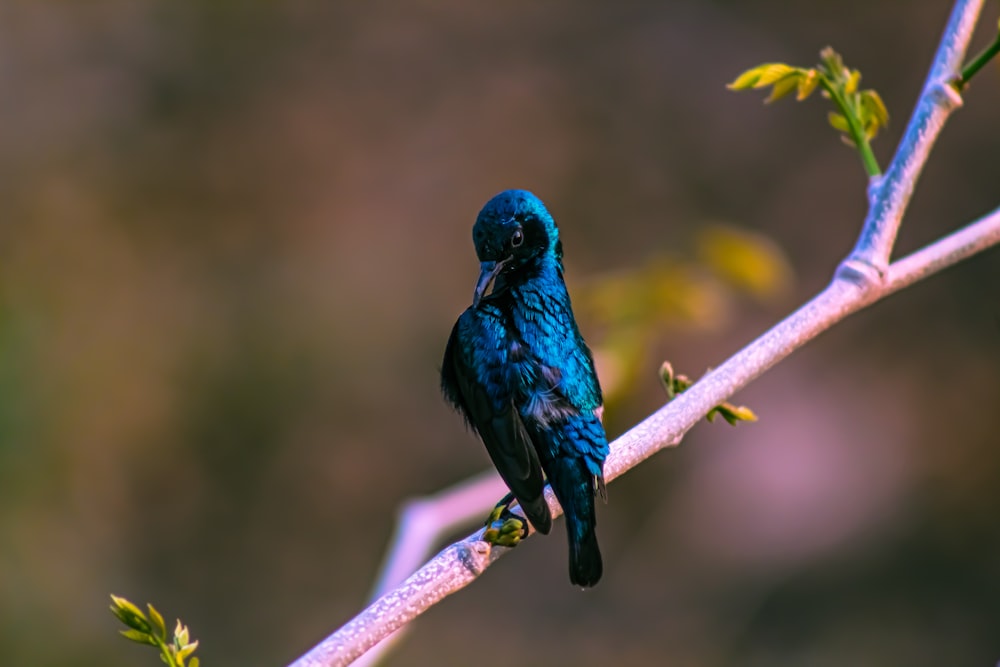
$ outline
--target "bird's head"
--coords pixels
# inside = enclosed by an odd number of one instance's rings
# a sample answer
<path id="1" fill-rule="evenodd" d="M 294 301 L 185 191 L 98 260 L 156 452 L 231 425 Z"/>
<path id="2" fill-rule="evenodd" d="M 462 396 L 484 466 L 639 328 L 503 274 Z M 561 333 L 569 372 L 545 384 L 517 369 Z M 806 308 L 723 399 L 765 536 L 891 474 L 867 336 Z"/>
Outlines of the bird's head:
<path id="1" fill-rule="evenodd" d="M 557 227 L 552 217 L 541 201 L 533 194 L 524 190 L 507 190 L 490 199 L 480 212 L 473 229 L 473 238 L 477 254 L 481 264 L 481 271 L 474 294 L 473 305 L 477 305 L 488 289 L 491 283 L 501 275 L 508 284 L 516 275 L 527 275 L 548 255 L 560 260 L 561 250 Z"/>

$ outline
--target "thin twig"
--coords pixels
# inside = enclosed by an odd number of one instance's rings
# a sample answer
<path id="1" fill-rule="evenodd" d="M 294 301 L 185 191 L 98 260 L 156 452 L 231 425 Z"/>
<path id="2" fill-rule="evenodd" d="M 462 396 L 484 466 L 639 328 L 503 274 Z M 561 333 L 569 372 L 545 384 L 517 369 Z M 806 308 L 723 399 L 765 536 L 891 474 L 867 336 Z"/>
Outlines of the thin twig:
<path id="1" fill-rule="evenodd" d="M 890 266 L 887 278 L 887 290 L 897 291 L 1000 242 L 1000 207 L 986 216 L 906 257 L 895 262 Z"/>
<path id="2" fill-rule="evenodd" d="M 965 66 L 959 76 L 952 81 L 958 91 L 962 91 L 966 88 L 971 80 L 986 64 L 1000 53 L 1000 33 L 998 33 L 993 42 L 976 55 L 969 64 Z"/>
<path id="3" fill-rule="evenodd" d="M 867 175 L 872 179 L 881 177 L 881 169 L 872 149 L 870 139 L 862 126 L 856 111 L 849 106 L 847 101 L 839 91 L 836 85 L 825 75 L 820 75 L 820 85 L 841 112 L 844 120 L 848 126 L 848 132 L 851 140 L 860 157 Z"/>

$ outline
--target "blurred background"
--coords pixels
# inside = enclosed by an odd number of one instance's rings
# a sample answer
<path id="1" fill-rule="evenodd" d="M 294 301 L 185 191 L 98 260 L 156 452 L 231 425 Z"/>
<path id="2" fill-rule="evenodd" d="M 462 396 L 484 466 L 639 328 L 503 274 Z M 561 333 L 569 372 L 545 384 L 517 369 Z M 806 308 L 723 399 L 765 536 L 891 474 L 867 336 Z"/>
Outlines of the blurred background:
<path id="1" fill-rule="evenodd" d="M 482 203 L 509 186 L 532 189 L 548 204 L 562 230 L 569 286 L 608 390 L 607 430 L 616 436 L 665 401 L 656 373 L 663 358 L 693 378 L 722 361 L 823 286 L 853 244 L 865 211 L 865 181 L 859 158 L 827 127 L 824 102 L 761 104 L 762 94 L 728 92 L 723 85 L 761 61 L 811 66 L 829 43 L 881 93 L 893 117 L 874 149 L 885 165 L 899 139 L 950 10 L 949 3 L 726 1 L 505 3 L 102 0 L 84 3 L 13 0 L 0 13 L 0 663 L 35 666 L 156 664 L 152 652 L 119 639 L 107 594 L 123 595 L 190 623 L 204 665 L 285 665 L 363 607 L 403 500 L 431 493 L 489 467 L 485 451 L 439 397 L 438 364 L 453 321 L 469 303 L 477 271 L 469 230 Z M 734 397 L 760 415 L 756 425 L 699 424 L 684 441 L 612 484 L 598 525 L 607 569 L 599 587 L 583 594 L 568 584 L 564 532 L 526 543 L 470 587 L 420 618 L 389 664 L 757 665 L 994 664 L 1000 657 L 1000 445 L 995 416 L 1000 394 L 1000 254 L 993 249 L 843 322 Z M 898 254 L 915 249 L 998 205 L 1000 74 L 992 65 L 975 80 L 935 149 L 902 229 Z M 989 42 L 999 9 L 989 2 L 972 50 Z"/>

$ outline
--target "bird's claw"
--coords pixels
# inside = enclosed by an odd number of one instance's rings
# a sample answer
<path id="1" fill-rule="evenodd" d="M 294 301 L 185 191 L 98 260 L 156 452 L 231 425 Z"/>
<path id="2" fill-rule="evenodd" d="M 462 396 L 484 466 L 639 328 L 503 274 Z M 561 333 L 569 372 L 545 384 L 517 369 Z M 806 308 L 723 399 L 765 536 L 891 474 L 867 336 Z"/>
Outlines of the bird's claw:
<path id="1" fill-rule="evenodd" d="M 507 504 L 501 503 L 493 509 L 486 522 L 486 528 L 482 539 L 490 544 L 508 547 L 515 547 L 528 533 L 528 527 L 527 520 L 511 512 Z"/>

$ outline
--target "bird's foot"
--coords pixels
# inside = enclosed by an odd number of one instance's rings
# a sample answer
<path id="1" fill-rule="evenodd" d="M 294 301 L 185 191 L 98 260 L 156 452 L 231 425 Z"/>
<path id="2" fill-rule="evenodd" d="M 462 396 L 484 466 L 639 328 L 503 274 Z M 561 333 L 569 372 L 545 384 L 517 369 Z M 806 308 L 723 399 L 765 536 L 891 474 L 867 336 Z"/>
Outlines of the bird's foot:
<path id="1" fill-rule="evenodd" d="M 515 514 L 508 507 L 513 501 L 512 495 L 508 495 L 493 510 L 485 523 L 486 529 L 483 535 L 483 540 L 491 544 L 507 547 L 514 547 L 524 538 L 528 536 L 528 523 L 526 519 Z"/>

